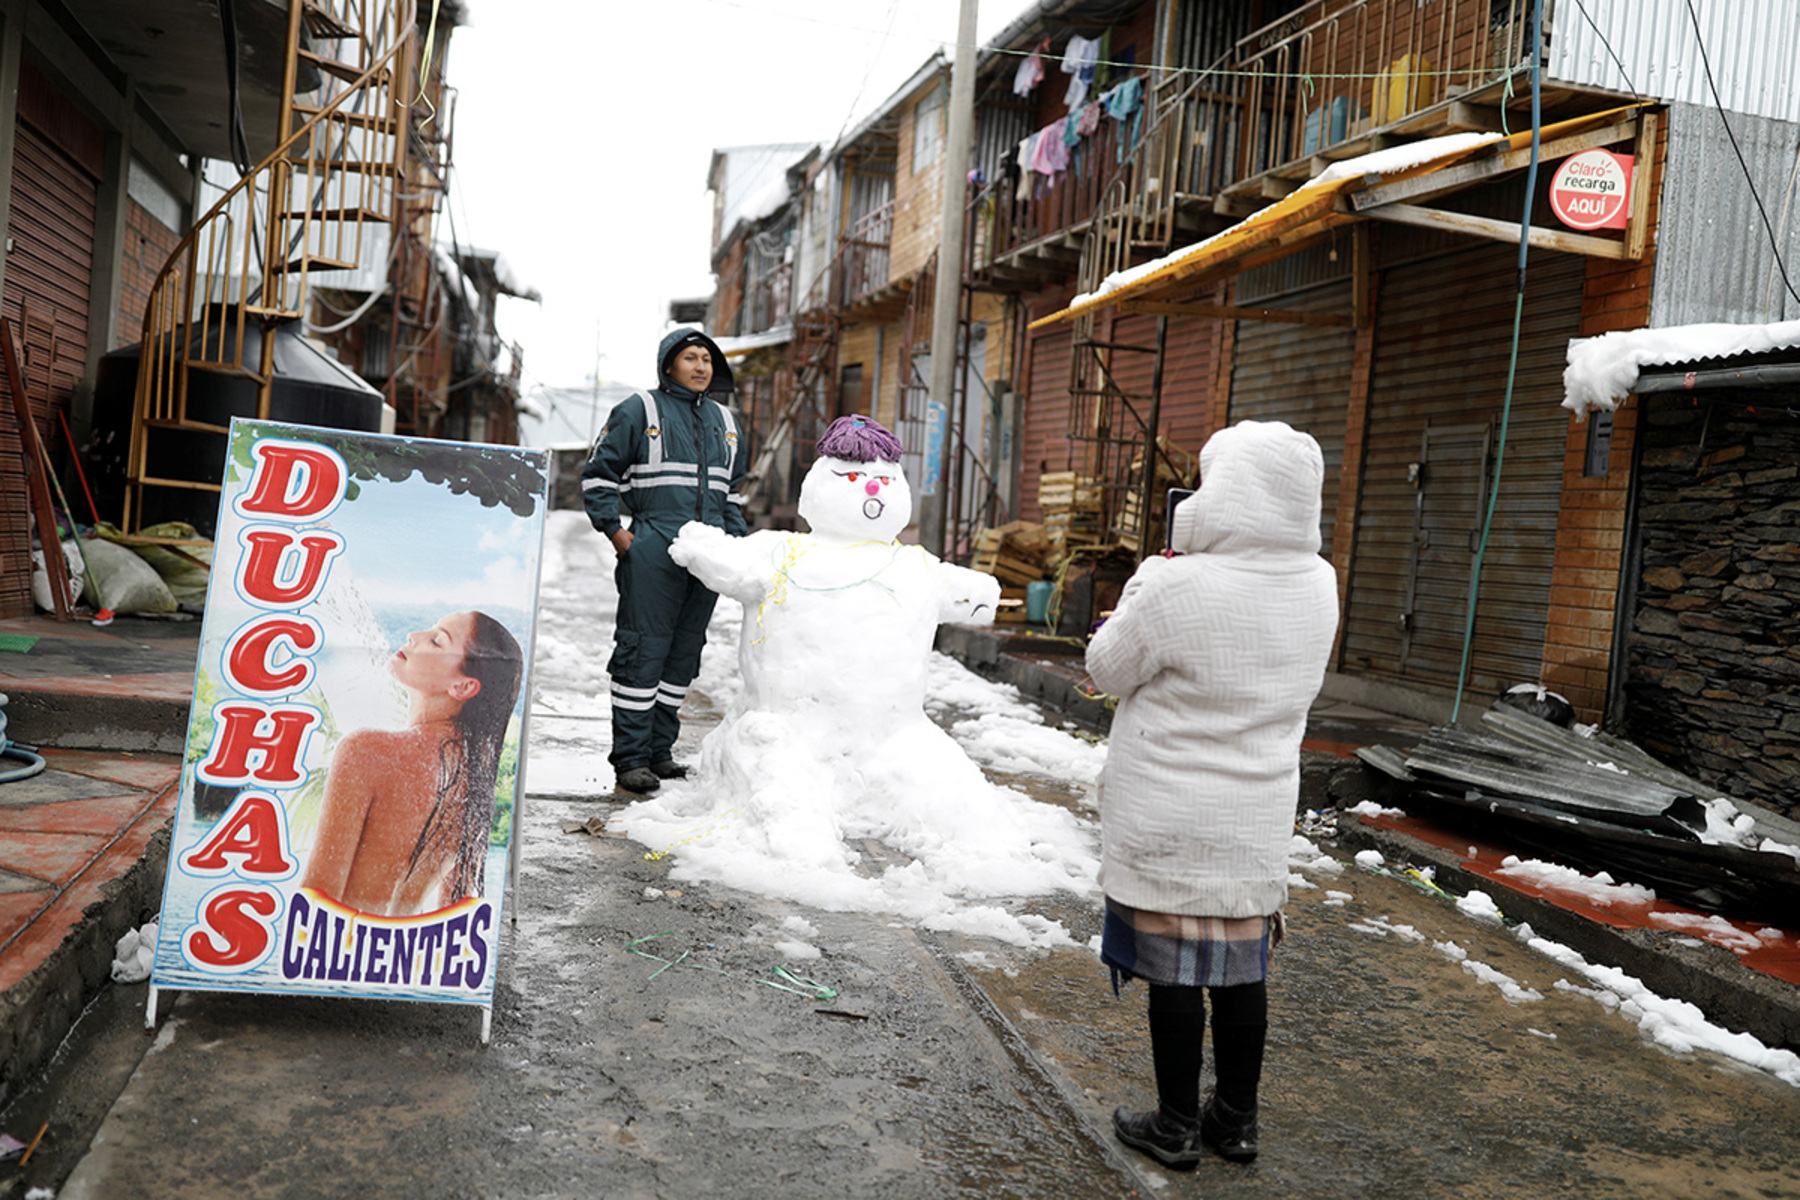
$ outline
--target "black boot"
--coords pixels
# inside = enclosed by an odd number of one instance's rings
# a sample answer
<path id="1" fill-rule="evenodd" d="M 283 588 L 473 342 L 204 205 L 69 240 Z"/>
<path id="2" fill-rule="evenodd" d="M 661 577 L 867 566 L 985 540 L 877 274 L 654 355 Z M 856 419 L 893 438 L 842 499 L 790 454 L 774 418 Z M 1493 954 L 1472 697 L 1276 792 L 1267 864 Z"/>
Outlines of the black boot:
<path id="1" fill-rule="evenodd" d="M 1236 1162 L 1250 1162 L 1258 1156 L 1257 1116 L 1253 1106 L 1248 1112 L 1240 1112 L 1229 1107 L 1216 1094 L 1208 1097 L 1202 1108 L 1198 1128 L 1199 1141 L 1204 1146 L 1225 1159 Z"/>
<path id="2" fill-rule="evenodd" d="M 687 778 L 689 771 L 689 767 L 670 758 L 651 763 L 649 769 L 661 780 L 678 780 Z"/>
<path id="3" fill-rule="evenodd" d="M 1160 1110 L 1135 1114 L 1120 1106 L 1113 1113 L 1113 1128 L 1120 1141 L 1153 1157 L 1166 1166 L 1178 1170 L 1193 1170 L 1202 1157 L 1200 1125 L 1190 1119 L 1186 1120 Z"/>
<path id="4" fill-rule="evenodd" d="M 617 772 L 615 779 L 616 788 L 639 794 L 647 794 L 655 792 L 660 786 L 660 779 L 648 766 L 638 766 Z"/>

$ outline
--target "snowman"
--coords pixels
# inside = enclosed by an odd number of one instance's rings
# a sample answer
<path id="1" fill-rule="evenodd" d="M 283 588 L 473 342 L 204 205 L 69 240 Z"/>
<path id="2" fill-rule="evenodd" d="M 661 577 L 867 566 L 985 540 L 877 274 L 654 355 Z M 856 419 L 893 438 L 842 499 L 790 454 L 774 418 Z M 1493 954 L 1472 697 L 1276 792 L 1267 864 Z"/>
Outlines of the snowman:
<path id="1" fill-rule="evenodd" d="M 922 548 L 896 540 L 911 517 L 911 498 L 896 437 L 869 417 L 835 420 L 818 443 L 818 458 L 803 481 L 798 507 L 810 533 L 763 530 L 738 539 L 697 521 L 684 525 L 669 554 L 709 587 L 745 606 L 739 649 L 744 687 L 722 722 L 701 746 L 697 785 L 731 802 L 743 819 L 742 835 L 766 840 L 766 850 L 797 865 L 842 869 L 858 860 L 845 841 L 872 837 L 907 855 L 929 857 L 946 843 L 975 847 L 999 834 L 1015 834 L 1033 843 L 1047 831 L 1005 828 L 1025 821 L 945 732 L 924 713 L 928 666 L 936 629 L 943 622 L 990 624 L 999 598 L 999 582 L 989 575 L 943 562 Z M 957 855 L 957 862 L 918 863 L 951 890 L 989 891 L 996 880 L 980 881 L 980 856 Z M 1044 817 L 1054 825 L 1067 815 L 1051 811 Z"/>

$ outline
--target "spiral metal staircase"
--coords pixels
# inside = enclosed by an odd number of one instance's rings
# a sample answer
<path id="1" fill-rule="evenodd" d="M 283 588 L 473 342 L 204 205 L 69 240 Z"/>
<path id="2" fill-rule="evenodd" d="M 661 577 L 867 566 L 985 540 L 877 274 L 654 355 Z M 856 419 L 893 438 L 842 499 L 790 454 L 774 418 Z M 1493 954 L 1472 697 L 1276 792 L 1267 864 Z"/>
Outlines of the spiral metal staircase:
<path id="1" fill-rule="evenodd" d="M 292 0 L 279 130 L 286 133 L 273 152 L 240 178 L 192 227 L 160 271 L 146 309 L 126 475 L 125 529 L 131 533 L 143 523 L 145 494 L 157 489 L 219 490 L 219 483 L 157 476 L 151 469 L 153 441 L 172 432 L 225 433 L 229 427 L 189 412 L 190 386 L 200 372 L 249 380 L 256 386 L 256 417 L 268 419 L 275 371 L 273 330 L 305 316 L 309 289 L 319 273 L 367 269 L 384 244 L 392 247 L 388 268 L 401 291 L 430 272 L 390 270 L 424 218 L 426 246 L 435 202 L 423 213 L 409 189 L 409 145 L 418 142 L 415 111 L 420 41 L 414 0 Z M 296 88 L 315 78 L 301 101 Z"/>

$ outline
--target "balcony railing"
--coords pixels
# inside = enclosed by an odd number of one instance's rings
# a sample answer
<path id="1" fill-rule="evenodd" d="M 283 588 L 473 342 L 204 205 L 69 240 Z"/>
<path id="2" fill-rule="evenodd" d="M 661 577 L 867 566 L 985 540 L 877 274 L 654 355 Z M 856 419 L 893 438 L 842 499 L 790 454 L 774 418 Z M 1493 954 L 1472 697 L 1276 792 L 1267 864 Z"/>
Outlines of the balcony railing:
<path id="1" fill-rule="evenodd" d="M 1528 59 L 1529 0 L 1315 0 L 1245 38 L 1209 69 L 1192 72 L 1178 88 L 1162 87 L 1147 96 L 1144 111 L 1132 123 L 1103 118 L 1099 129 L 1073 149 L 1070 170 L 1050 180 L 1029 171 L 1019 183 L 1001 182 L 977 224 L 977 270 L 1057 234 L 1084 228 L 1096 217 L 1129 216 L 1133 231 L 1111 270 L 1174 242 L 1178 208 L 1206 211 L 1216 196 L 1249 179 L 1290 166 L 1498 80 Z"/>
<path id="2" fill-rule="evenodd" d="M 1243 79 L 1242 127 L 1251 135 L 1239 138 L 1238 178 L 1249 178 L 1304 158 L 1491 82 L 1524 59 L 1531 0 L 1440 0 L 1425 6 L 1413 0 L 1314 0 L 1274 25 L 1251 35 L 1238 43 L 1238 69 Z"/>
<path id="3" fill-rule="evenodd" d="M 895 204 L 891 200 L 858 219 L 840 241 L 839 260 L 840 289 L 837 299 L 841 306 L 848 307 L 861 298 L 885 286 L 889 280 L 889 263 Z"/>
<path id="4" fill-rule="evenodd" d="M 751 280 L 748 289 L 749 295 L 741 333 L 747 334 L 765 331 L 791 319 L 792 313 L 793 264 L 789 262 L 778 262 L 766 273 Z"/>

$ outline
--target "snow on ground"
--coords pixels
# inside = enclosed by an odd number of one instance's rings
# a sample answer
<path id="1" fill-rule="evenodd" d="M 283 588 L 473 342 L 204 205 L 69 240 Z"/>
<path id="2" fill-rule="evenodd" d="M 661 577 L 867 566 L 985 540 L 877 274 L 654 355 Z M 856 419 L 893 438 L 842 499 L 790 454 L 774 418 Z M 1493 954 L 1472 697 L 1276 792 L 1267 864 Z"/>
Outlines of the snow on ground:
<path id="1" fill-rule="evenodd" d="M 1770 1073 L 1791 1086 L 1800 1087 L 1800 1056 L 1789 1050 L 1769 1048 L 1751 1034 L 1731 1032 L 1709 1021 L 1699 1008 L 1687 1002 L 1663 997 L 1618 968 L 1592 963 L 1571 948 L 1538 936 L 1528 923 L 1513 926 L 1513 935 L 1563 968 L 1583 976 L 1592 987 L 1557 979 L 1554 990 L 1585 996 L 1633 1021 L 1648 1041 L 1679 1054 L 1705 1049 Z M 1433 941 L 1431 946 L 1481 982 L 1497 987 L 1510 1003 L 1521 1004 L 1544 1000 L 1543 993 L 1470 956 L 1467 949 L 1451 940 Z M 1662 922 L 1674 928 L 1700 929 L 1713 936 L 1724 926 L 1742 942 L 1783 939 L 1783 931 L 1771 927 L 1747 934 L 1720 918 L 1669 914 Z M 1456 908 L 1474 923 L 1489 927 L 1504 920 L 1491 898 L 1478 890 L 1456 900 Z M 1400 941 L 1412 941 L 1410 926 L 1396 925 L 1383 915 L 1361 916 L 1346 926 L 1363 934 L 1387 938 L 1389 934 L 1401 934 Z M 1355 855 L 1356 863 L 1367 871 L 1387 873 L 1380 851 L 1364 850 Z M 1333 890 L 1326 895 L 1340 907 L 1355 896 Z M 1295 850 L 1290 852 L 1290 866 L 1305 853 L 1297 836 Z"/>
<path id="2" fill-rule="evenodd" d="M 609 792 L 607 673 L 613 606 L 611 549 L 580 513 L 552 512 L 546 538 L 529 766 L 532 792 Z M 709 869 L 752 879 L 751 889 L 810 901 L 820 907 L 891 913 L 939 929 L 954 929 L 1024 946 L 1072 945 L 1066 930 L 1050 920 L 1018 911 L 1017 897 L 969 898 L 933 885 L 913 863 L 849 886 L 730 851 L 733 823 L 743 819 L 727 808 L 712 825 L 686 826 L 652 851 L 676 857 L 676 878 L 710 878 Z M 976 761 L 991 769 L 1087 783 L 1097 772 L 1104 748 L 1045 725 L 1015 689 L 987 681 L 946 658 L 934 656 L 930 671 L 933 710 L 959 715 L 957 741 Z M 1649 1040 L 1674 1051 L 1713 1050 L 1800 1087 L 1800 1057 L 1714 1025 L 1694 1006 L 1662 997 L 1618 969 L 1589 963 L 1573 950 L 1539 937 L 1523 924 L 1513 931 L 1523 941 L 1587 982 L 1557 981 L 1556 990 L 1584 995 L 1634 1021 Z M 738 693 L 736 646 L 742 607 L 726 599 L 719 604 L 695 688 L 722 710 Z M 1518 1004 L 1543 999 L 1541 993 L 1474 959 L 1455 941 L 1432 941 L 1432 948 Z M 1298 834 L 1290 845 L 1290 871 L 1310 887 L 1306 872 L 1338 880 L 1345 866 Z M 794 915 L 770 936 L 783 954 L 799 962 L 818 955 L 816 927 Z M 1358 931 L 1403 945 L 1423 940 L 1416 930 L 1378 915 L 1357 917 Z M 1458 901 L 1458 909 L 1489 928 L 1502 917 L 1490 897 L 1476 891 Z M 1027 845 L 988 841 L 974 849 L 984 862 L 1015 863 L 1032 853 Z M 1596 876 L 1580 886 L 1624 895 L 1633 889 Z M 1324 905 L 1341 909 L 1354 899 L 1353 892 L 1326 890 Z M 1381 853 L 1366 849 L 1354 857 L 1368 871 L 1383 868 Z M 710 864 L 690 851 L 711 842 L 725 847 Z M 1016 722 L 1017 744 L 990 732 L 1002 722 Z M 1717 934 L 1707 918 L 1665 923 Z M 1091 878 L 1068 880 L 1068 889 L 1096 896 Z M 964 958 L 977 965 L 993 965 L 982 952 L 972 951 Z M 1013 791 L 1012 805 L 1046 807 Z M 1091 853 L 1095 830 L 1082 829 Z M 1779 929 L 1757 933 L 1779 939 Z"/>

